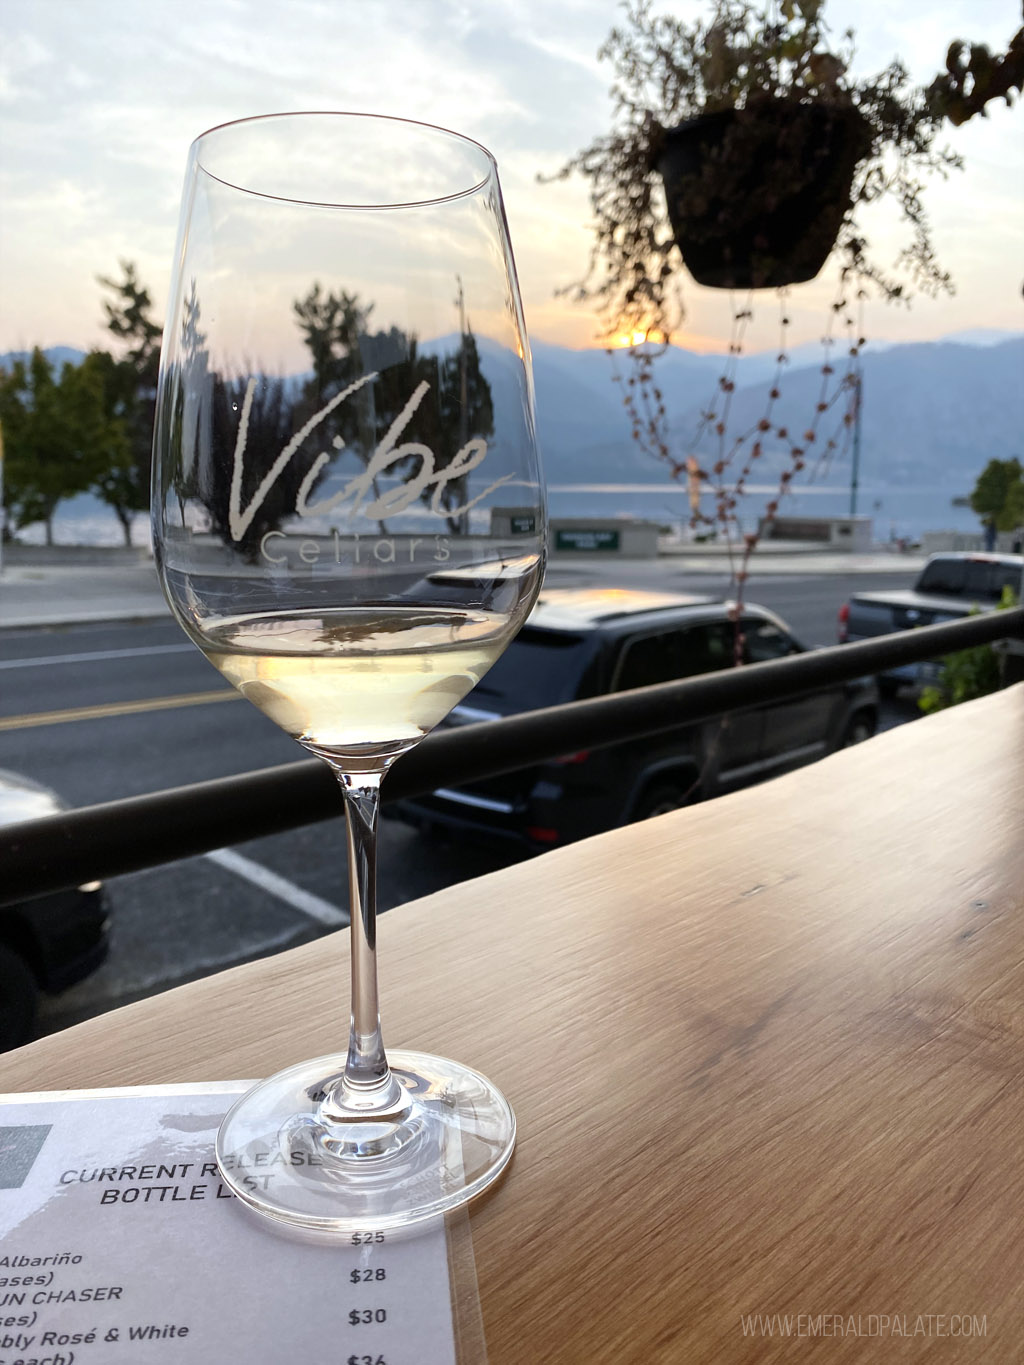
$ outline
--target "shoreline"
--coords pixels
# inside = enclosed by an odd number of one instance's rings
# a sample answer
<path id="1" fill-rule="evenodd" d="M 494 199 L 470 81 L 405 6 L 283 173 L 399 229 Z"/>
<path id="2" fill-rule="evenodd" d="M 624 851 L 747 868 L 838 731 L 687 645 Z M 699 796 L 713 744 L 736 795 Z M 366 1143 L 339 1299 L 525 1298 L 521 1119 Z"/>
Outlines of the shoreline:
<path id="1" fill-rule="evenodd" d="M 0 553 L 0 572 L 9 567 L 53 567 L 74 564 L 153 564 L 153 555 L 149 546 L 92 545 L 83 543 L 46 545 L 28 543 L 10 542 L 4 544 Z"/>

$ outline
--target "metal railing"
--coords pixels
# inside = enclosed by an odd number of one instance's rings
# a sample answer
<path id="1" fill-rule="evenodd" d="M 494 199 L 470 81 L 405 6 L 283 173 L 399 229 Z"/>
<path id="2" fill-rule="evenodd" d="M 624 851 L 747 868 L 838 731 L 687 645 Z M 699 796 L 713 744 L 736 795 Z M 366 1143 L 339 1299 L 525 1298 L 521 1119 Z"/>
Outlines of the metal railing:
<path id="1" fill-rule="evenodd" d="M 1024 608 L 1019 607 L 770 661 L 435 733 L 398 761 L 383 788 L 385 802 L 425 794 L 441 786 L 452 787 L 583 750 L 610 746 L 822 687 L 1004 639 L 1024 640 Z M 336 782 L 320 759 L 308 760 L 71 811 L 0 829 L 0 905 L 173 861 L 338 816 L 342 805 Z"/>

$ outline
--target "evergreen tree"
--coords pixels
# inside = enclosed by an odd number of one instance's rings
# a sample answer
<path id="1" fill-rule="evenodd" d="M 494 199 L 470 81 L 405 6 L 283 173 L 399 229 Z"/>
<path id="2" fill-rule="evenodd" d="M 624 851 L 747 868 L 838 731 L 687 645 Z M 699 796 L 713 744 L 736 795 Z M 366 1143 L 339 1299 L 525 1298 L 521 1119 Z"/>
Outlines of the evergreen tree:
<path id="1" fill-rule="evenodd" d="M 90 488 L 97 496 L 113 510 L 119 521 L 126 546 L 132 545 L 131 532 L 135 513 L 140 510 L 136 494 L 139 472 L 133 441 L 132 411 L 122 362 L 118 362 L 109 352 L 95 350 L 83 360 L 83 369 L 91 373 L 101 401 L 103 418 L 99 433 L 100 447 L 98 451 L 97 471 Z"/>
<path id="2" fill-rule="evenodd" d="M 494 433 L 494 409 L 491 388 L 481 370 L 479 352 L 475 337 L 467 325 L 463 331 L 457 350 L 446 355 L 441 361 L 438 386 L 438 397 L 441 437 L 436 453 L 438 467 L 448 467 L 469 438 L 489 439 Z M 442 504 L 447 508 L 463 505 L 467 499 L 467 476 L 463 475 L 446 484 L 442 493 Z M 465 531 L 464 517 L 449 517 L 451 531 Z"/>
<path id="3" fill-rule="evenodd" d="M 104 385 L 109 417 L 122 423 L 127 444 L 112 452 L 111 465 L 95 483 L 95 492 L 116 512 L 128 545 L 130 541 L 133 515 L 149 508 L 153 431 L 160 352 L 161 326 L 152 317 L 152 302 L 149 292 L 139 281 L 134 263 L 121 260 L 122 280 L 99 277 L 99 282 L 114 295 L 103 302 L 107 329 L 124 345 L 120 358 L 104 371 Z"/>
<path id="4" fill-rule="evenodd" d="M 269 531 L 274 530 L 294 512 L 298 491 L 314 459 L 315 452 L 298 453 L 283 470 L 263 498 L 241 539 L 236 543 L 231 533 L 230 500 L 233 465 L 222 455 L 234 449 L 239 418 L 250 381 L 245 379 L 226 380 L 216 374 L 211 381 L 211 449 L 221 452 L 221 459 L 200 460 L 194 472 L 195 495 L 208 511 L 213 531 L 227 544 L 234 544 L 249 561 L 257 560 L 261 538 Z M 292 408 L 288 401 L 285 382 L 279 379 L 256 378 L 250 406 L 240 502 L 243 509 L 250 504 L 265 475 L 293 434 Z"/>
<path id="5" fill-rule="evenodd" d="M 315 282 L 307 296 L 293 305 L 313 366 L 313 375 L 305 387 L 305 395 L 315 412 L 362 373 L 358 338 L 364 333 L 373 305 L 361 307 L 357 296 L 346 291 L 321 293 L 320 282 Z"/>
<path id="6" fill-rule="evenodd" d="M 461 283 L 459 288 L 460 342 L 455 350 L 438 355 L 421 353 L 417 338 L 395 327 L 372 334 L 367 327 L 374 305 L 362 306 L 357 296 L 344 291 L 324 293 L 318 281 L 306 296 L 293 304 L 314 369 L 304 389 L 304 406 L 296 426 L 361 376 L 376 371 L 378 378 L 333 412 L 327 424 L 318 428 L 318 446 L 322 449 L 337 435 L 366 464 L 422 382 L 430 386 L 401 434 L 400 441 L 426 445 L 433 454 L 436 469 L 447 468 L 470 437 L 488 439 L 494 431 L 494 408 L 490 386 L 482 373 L 478 346 L 463 313 Z M 450 511 L 465 502 L 467 478 L 463 476 L 444 485 L 440 505 Z M 420 456 L 410 456 L 391 468 L 395 477 L 412 479 L 420 469 Z M 447 518 L 451 532 L 464 531 L 464 517 L 454 514 Z M 435 490 L 431 486 L 422 494 L 426 502 L 433 500 Z"/>
<path id="7" fill-rule="evenodd" d="M 379 376 L 373 387 L 375 444 L 379 443 L 420 384 L 426 382 L 429 388 L 399 439 L 423 444 L 433 452 L 435 470 L 446 469 L 471 438 L 490 439 L 495 428 L 492 391 L 482 372 L 476 339 L 467 326 L 456 349 L 439 354 L 421 354 L 415 337 L 409 338 L 396 329 L 360 339 L 367 370 L 378 370 Z M 440 506 L 446 510 L 448 530 L 453 533 L 465 532 L 465 517 L 453 511 L 466 501 L 468 478 L 464 475 L 447 481 L 440 494 Z M 399 477 L 414 478 L 420 467 L 419 457 L 413 456 L 395 468 Z M 432 485 L 423 492 L 424 501 L 431 503 L 436 493 Z"/>

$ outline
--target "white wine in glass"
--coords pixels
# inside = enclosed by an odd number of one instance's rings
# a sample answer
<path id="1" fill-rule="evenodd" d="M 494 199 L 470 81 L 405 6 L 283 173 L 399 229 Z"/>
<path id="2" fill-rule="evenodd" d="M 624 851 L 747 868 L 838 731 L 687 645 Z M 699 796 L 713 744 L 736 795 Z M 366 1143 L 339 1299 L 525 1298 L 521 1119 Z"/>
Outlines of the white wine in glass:
<path id="1" fill-rule="evenodd" d="M 500 1175 L 513 1151 L 516 1121 L 503 1094 L 470 1066 L 416 1052 L 384 1050 L 378 1005 L 375 918 L 376 840 L 381 783 L 393 762 L 446 717 L 508 645 L 530 611 L 543 575 L 547 523 L 535 437 L 529 351 L 495 163 L 483 146 L 440 128 L 369 115 L 309 113 L 250 118 L 203 133 L 191 147 L 161 362 L 154 454 L 153 531 L 159 572 L 173 613 L 193 641 L 246 698 L 336 773 L 345 802 L 351 917 L 351 1016 L 347 1050 L 299 1064 L 258 1084 L 227 1114 L 217 1140 L 217 1159 L 226 1182 L 251 1208 L 284 1223 L 333 1234 L 416 1224 L 467 1202 Z"/>

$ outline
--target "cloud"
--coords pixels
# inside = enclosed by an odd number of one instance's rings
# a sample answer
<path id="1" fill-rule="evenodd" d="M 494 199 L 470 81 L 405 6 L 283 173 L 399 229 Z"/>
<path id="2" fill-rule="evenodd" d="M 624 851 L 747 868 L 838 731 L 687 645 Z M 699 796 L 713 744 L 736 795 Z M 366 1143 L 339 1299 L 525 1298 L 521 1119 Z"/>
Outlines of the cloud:
<path id="1" fill-rule="evenodd" d="M 5 197 L 0 260 L 1 350 L 17 340 L 80 343 L 96 337 L 100 312 L 94 274 L 115 272 L 118 257 L 134 258 L 157 299 L 166 291 L 188 145 L 203 129 L 234 118 L 281 110 L 312 108 L 381 112 L 442 124 L 482 140 L 497 155 L 528 311 L 548 336 L 580 336 L 580 310 L 553 301 L 553 290 L 583 273 L 589 248 L 587 195 L 580 181 L 541 187 L 535 174 L 553 172 L 609 125 L 612 72 L 595 54 L 622 10 L 610 0 L 154 0 L 5 0 L 6 39 L 0 57 L 0 188 Z M 1020 117 L 1016 112 L 959 131 L 969 162 L 969 173 L 934 197 L 950 226 L 935 221 L 951 248 L 950 268 L 969 265 L 971 300 L 981 325 L 998 292 L 1016 294 L 1016 267 L 1000 282 L 1013 213 L 1008 198 L 1021 173 Z M 1017 0 L 943 0 L 901 8 L 886 0 L 828 0 L 832 30 L 857 29 L 860 70 L 879 70 L 899 51 L 918 80 L 935 71 L 955 35 L 1002 45 L 1019 23 Z M 965 236 L 964 209 L 998 222 L 996 251 L 987 256 Z M 707 11 L 703 0 L 657 0 L 658 6 L 689 17 Z"/>

